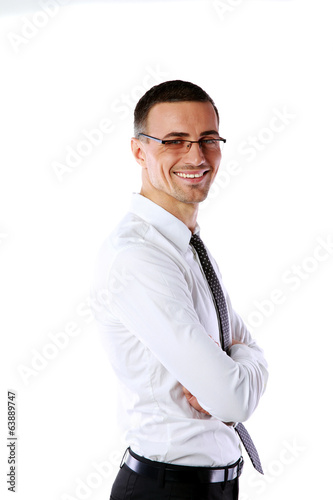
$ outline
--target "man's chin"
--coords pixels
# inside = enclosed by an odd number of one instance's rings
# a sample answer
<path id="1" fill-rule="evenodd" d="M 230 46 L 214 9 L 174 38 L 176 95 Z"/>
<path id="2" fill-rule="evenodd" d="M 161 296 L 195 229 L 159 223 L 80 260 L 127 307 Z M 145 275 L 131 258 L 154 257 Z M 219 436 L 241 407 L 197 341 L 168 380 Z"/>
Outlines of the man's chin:
<path id="1" fill-rule="evenodd" d="M 193 193 L 190 195 L 186 195 L 177 197 L 178 200 L 184 202 L 182 203 L 194 204 L 198 204 L 206 200 L 207 196 L 208 196 L 208 192 L 205 192 L 201 193 Z"/>

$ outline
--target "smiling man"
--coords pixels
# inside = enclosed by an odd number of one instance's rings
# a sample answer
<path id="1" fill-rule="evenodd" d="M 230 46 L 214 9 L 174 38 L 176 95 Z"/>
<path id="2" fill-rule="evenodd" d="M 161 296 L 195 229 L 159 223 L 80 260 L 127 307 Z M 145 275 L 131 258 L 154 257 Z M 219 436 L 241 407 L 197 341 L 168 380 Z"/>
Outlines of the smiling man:
<path id="1" fill-rule="evenodd" d="M 256 408 L 267 382 L 267 366 L 262 351 L 254 341 L 241 319 L 233 309 L 216 264 L 200 238 L 197 217 L 199 205 L 206 198 L 217 173 L 225 140 L 219 134 L 219 115 L 214 103 L 205 91 L 192 83 L 177 80 L 163 83 L 152 88 L 140 99 L 135 110 L 135 135 L 131 143 L 134 157 L 142 169 L 142 185 L 140 194 L 134 194 L 130 210 L 102 246 L 97 262 L 93 294 L 97 318 L 109 357 L 119 381 L 119 402 L 120 420 L 128 447 L 111 492 L 112 500 L 161 499 L 225 500 L 238 498 L 238 480 L 243 464 L 240 441 L 244 444 L 256 469 L 262 472 L 260 461 L 251 439 L 241 422 L 248 419 Z"/>
<path id="2" fill-rule="evenodd" d="M 203 201 L 207 196 L 211 185 L 217 173 L 221 158 L 220 144 L 225 140 L 219 137 L 218 128 L 218 117 L 210 102 L 185 102 L 160 103 L 153 106 L 146 120 L 145 131 L 152 131 L 162 139 L 153 138 L 146 133 L 139 132 L 136 138 L 132 139 L 132 148 L 135 158 L 143 168 L 142 186 L 141 194 L 164 208 L 181 220 L 189 215 L 194 225 L 189 229 L 194 229 L 198 203 Z M 193 141 L 193 137 L 198 138 L 198 142 Z"/>

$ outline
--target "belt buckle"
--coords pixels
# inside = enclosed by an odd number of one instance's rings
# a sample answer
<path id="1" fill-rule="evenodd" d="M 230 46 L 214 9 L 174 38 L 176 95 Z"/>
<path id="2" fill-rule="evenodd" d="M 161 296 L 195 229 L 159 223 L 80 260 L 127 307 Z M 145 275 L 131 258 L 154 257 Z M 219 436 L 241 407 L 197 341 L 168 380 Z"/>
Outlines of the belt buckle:
<path id="1" fill-rule="evenodd" d="M 120 464 L 120 468 L 122 468 L 129 454 L 129 446 L 125 451 Z"/>

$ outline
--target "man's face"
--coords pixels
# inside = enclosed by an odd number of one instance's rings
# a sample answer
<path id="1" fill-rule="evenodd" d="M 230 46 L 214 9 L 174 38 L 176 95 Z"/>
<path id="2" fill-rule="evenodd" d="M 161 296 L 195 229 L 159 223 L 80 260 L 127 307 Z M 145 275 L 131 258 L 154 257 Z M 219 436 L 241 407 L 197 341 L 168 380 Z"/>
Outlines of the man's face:
<path id="1" fill-rule="evenodd" d="M 155 141 L 141 136 L 140 141 L 136 140 L 135 156 L 143 168 L 143 180 L 142 193 L 154 201 L 163 206 L 170 203 L 199 203 L 207 197 L 210 187 L 217 173 L 221 159 L 221 152 L 219 148 L 213 151 L 206 152 L 195 142 L 187 152 L 171 151 L 165 146 Z M 219 138 L 217 116 L 211 103 L 186 101 L 187 102 L 161 103 L 154 105 L 148 115 L 146 134 L 164 140 L 177 139 L 186 139 L 196 141 L 202 138 Z M 185 177 L 189 174 L 197 177 Z"/>

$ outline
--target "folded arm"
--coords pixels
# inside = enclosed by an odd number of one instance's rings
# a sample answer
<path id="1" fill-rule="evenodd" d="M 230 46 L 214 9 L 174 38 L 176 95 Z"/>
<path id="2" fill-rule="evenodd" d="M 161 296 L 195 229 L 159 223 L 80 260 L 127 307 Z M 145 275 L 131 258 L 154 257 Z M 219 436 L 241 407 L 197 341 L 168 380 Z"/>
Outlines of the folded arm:
<path id="1" fill-rule="evenodd" d="M 257 347 L 243 327 L 235 334 L 235 341 L 245 343 L 232 346 L 228 355 L 210 338 L 198 319 L 190 292 L 190 278 L 182 268 L 167 255 L 156 249 L 143 246 L 132 246 L 119 254 L 114 263 L 109 278 L 109 285 L 115 290 L 111 295 L 109 311 L 149 349 L 182 386 L 186 387 L 190 394 L 195 396 L 200 406 L 209 414 L 225 422 L 244 421 L 250 416 L 256 407 L 264 390 L 267 378 L 266 364 L 261 350 Z M 115 268 L 118 275 L 126 277 L 121 286 L 115 288 L 114 273 Z M 235 314 L 232 318 L 232 324 L 237 327 L 238 318 Z M 198 371 L 198 359 L 202 368 Z"/>

